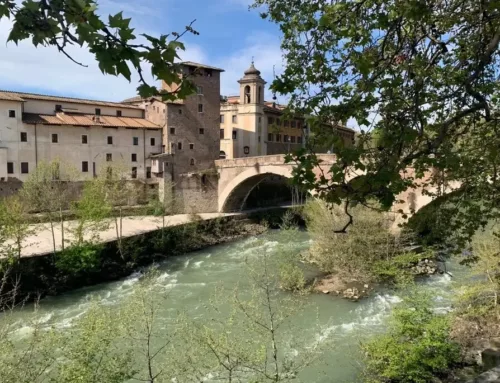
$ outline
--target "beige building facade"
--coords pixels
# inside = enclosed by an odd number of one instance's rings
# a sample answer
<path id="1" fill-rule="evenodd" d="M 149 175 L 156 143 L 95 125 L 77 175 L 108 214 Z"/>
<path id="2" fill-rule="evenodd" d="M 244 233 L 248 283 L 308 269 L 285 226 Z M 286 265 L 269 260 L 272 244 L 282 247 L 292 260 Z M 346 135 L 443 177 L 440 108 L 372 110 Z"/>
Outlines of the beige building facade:
<path id="1" fill-rule="evenodd" d="M 151 156 L 161 152 L 161 128 L 145 118 L 143 109 L 125 104 L 6 91 L 0 91 L 0 179 L 5 181 L 10 180 L 24 181 L 41 161 L 59 160 L 75 169 L 81 180 L 94 176 L 104 167 L 113 163 L 130 169 L 129 178 L 143 178 L 155 182 L 150 172 Z"/>
<path id="2" fill-rule="evenodd" d="M 305 119 L 301 116 L 285 117 L 284 111 L 285 107 L 274 102 L 268 102 L 264 100 L 264 92 L 266 83 L 261 76 L 261 72 L 252 65 L 245 71 L 243 77 L 237 82 L 241 85 L 239 95 L 226 97 L 221 104 L 220 115 L 220 158 L 225 159 L 280 154 L 291 152 L 304 146 L 308 135 Z M 354 138 L 354 131 L 340 125 L 330 126 L 347 142 L 351 142 Z M 325 152 L 329 148 L 323 148 Z"/>

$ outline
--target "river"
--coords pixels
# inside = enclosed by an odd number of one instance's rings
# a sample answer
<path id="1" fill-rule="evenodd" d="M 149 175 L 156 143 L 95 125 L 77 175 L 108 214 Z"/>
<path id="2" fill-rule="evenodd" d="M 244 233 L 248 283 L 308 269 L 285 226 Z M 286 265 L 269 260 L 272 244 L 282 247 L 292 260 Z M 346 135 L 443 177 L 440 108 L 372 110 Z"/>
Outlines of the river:
<path id="1" fill-rule="evenodd" d="M 209 300 L 216 286 L 220 283 L 227 287 L 232 287 L 246 278 L 245 259 L 257 259 L 264 254 L 272 255 L 280 252 L 297 253 L 310 247 L 310 239 L 307 232 L 299 231 L 292 234 L 279 231 L 271 231 L 266 234 L 212 247 L 185 255 L 169 259 L 158 265 L 159 273 L 154 284 L 162 288 L 156 291 L 169 291 L 168 305 L 161 311 L 159 320 L 170 321 L 177 311 L 182 310 L 195 317 L 203 316 L 205 308 L 203 304 Z M 384 329 L 385 322 L 395 304 L 402 300 L 392 291 L 375 293 L 369 298 L 357 303 L 347 301 L 340 298 L 321 294 L 312 294 L 302 298 L 312 305 L 305 306 L 293 320 L 296 327 L 300 328 L 302 335 L 314 342 L 332 341 L 332 346 L 325 350 L 327 363 L 309 367 L 302 372 L 301 381 L 312 382 L 353 382 L 358 375 L 360 366 L 359 349 L 359 342 Z M 46 298 L 41 301 L 39 310 L 40 320 L 45 326 L 54 326 L 63 330 L 71 326 L 73 321 L 78 318 L 89 309 L 92 299 L 97 299 L 107 305 L 117 305 L 133 292 L 142 274 L 138 272 L 122 280 L 81 289 L 59 296 Z M 423 288 L 433 290 L 438 310 L 448 310 L 451 279 L 447 274 L 430 277 L 422 284 Z M 18 338 L 29 336 L 30 328 L 28 320 L 31 308 L 26 308 L 14 312 L 15 333 Z"/>

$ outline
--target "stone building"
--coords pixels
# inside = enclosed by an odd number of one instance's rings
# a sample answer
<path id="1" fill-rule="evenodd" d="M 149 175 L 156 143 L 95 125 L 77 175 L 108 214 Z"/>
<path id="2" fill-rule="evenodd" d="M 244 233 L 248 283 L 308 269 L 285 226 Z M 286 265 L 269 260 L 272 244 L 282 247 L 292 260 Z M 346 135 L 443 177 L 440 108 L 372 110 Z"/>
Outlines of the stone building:
<path id="1" fill-rule="evenodd" d="M 145 118 L 143 109 L 137 106 L 119 103 L 6 91 L 0 91 L 0 180 L 23 182 L 41 161 L 50 161 L 58 159 L 76 169 L 81 180 L 95 176 L 103 167 L 111 163 L 117 163 L 130 169 L 129 179 L 142 178 L 151 183 L 159 182 L 151 173 L 151 155 L 161 153 L 161 128 Z"/>
<path id="2" fill-rule="evenodd" d="M 220 130 L 221 146 L 220 157 L 229 159 L 236 158 L 288 153 L 302 147 L 305 143 L 308 133 L 303 116 L 294 116 L 294 118 L 285 118 L 284 113 L 285 107 L 274 102 L 268 102 L 264 100 L 264 92 L 266 83 L 262 78 L 259 71 L 252 62 L 251 66 L 244 72 L 244 76 L 238 81 L 240 85 L 240 91 L 238 96 L 230 96 L 223 99 L 220 112 Z M 325 129 L 332 128 L 347 142 L 351 142 L 354 138 L 354 131 L 339 124 L 324 127 Z M 326 151 L 330 148 L 321 148 L 321 151 Z"/>
<path id="3" fill-rule="evenodd" d="M 196 87 L 196 93 L 183 100 L 169 101 L 162 101 L 160 97 L 145 99 L 136 97 L 122 101 L 128 104 L 138 106 L 144 109 L 146 118 L 162 128 L 162 153 L 152 156 L 152 171 L 156 176 L 164 178 L 166 182 L 165 187 L 171 187 L 175 200 L 175 207 L 177 212 L 208 212 L 217 210 L 217 175 L 214 161 L 219 158 L 220 145 L 219 130 L 220 100 L 220 77 L 223 70 L 219 68 L 191 62 L 183 62 L 181 76 L 188 76 Z M 166 91 L 175 91 L 177 84 L 169 86 L 163 82 L 162 89 Z M 169 190 L 162 190 L 160 185 L 160 191 L 164 199 Z"/>

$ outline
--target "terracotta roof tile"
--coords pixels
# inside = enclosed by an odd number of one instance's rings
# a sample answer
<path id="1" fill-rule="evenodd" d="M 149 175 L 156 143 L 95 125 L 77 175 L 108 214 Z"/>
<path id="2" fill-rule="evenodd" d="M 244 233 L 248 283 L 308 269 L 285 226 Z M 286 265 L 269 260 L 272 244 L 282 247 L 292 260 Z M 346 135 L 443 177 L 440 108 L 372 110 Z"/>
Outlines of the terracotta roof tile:
<path id="1" fill-rule="evenodd" d="M 95 115 L 89 114 L 84 114 L 72 115 L 66 114 L 48 115 L 27 113 L 23 113 L 23 122 L 29 124 L 60 125 L 92 126 L 122 127 L 159 129 L 160 127 L 143 118 L 106 116 L 100 116 L 98 121 L 94 121 Z"/>
<path id="2" fill-rule="evenodd" d="M 92 105 L 99 106 L 103 106 L 120 108 L 139 109 L 143 108 L 136 106 L 122 103 L 102 101 L 76 98 L 45 95 L 29 93 L 17 92 L 10 91 L 0 90 L 0 99 L 5 99 L 8 97 L 14 98 L 14 101 L 38 100 L 58 102 L 71 103 Z"/>
<path id="3" fill-rule="evenodd" d="M 24 100 L 20 97 L 17 94 L 3 91 L 0 91 L 0 100 L 15 101 L 23 102 Z"/>

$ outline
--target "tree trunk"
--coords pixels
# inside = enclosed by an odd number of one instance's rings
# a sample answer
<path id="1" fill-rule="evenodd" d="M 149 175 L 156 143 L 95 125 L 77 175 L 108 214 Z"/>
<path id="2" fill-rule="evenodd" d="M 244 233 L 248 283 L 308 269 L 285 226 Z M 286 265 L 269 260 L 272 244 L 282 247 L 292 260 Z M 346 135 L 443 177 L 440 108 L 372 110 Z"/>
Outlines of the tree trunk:
<path id="1" fill-rule="evenodd" d="M 62 249 L 63 251 L 65 247 L 64 242 L 65 239 L 64 234 L 64 222 L 62 210 L 62 207 L 60 207 L 59 210 L 60 215 L 61 233 L 61 241 Z"/>
<path id="2" fill-rule="evenodd" d="M 51 230 L 53 245 L 53 254 L 55 257 L 56 253 L 56 242 L 55 237 L 54 224 L 51 216 L 50 222 Z"/>

